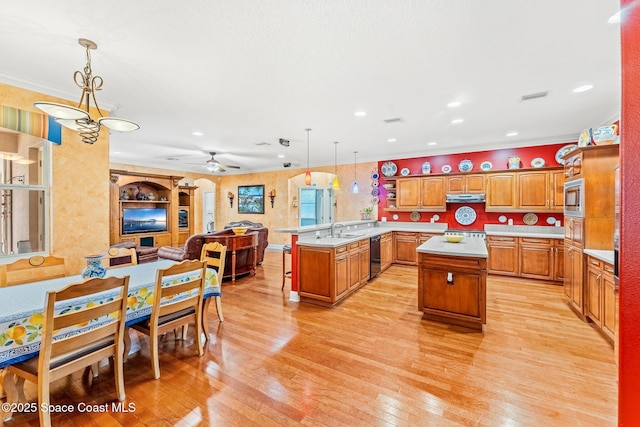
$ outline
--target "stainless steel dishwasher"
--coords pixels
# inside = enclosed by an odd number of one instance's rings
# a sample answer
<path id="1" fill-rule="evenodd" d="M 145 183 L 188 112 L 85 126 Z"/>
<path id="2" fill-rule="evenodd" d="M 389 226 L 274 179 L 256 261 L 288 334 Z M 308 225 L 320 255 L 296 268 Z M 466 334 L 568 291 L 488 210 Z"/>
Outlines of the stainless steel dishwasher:
<path id="1" fill-rule="evenodd" d="M 381 267 L 380 247 L 380 243 L 381 235 L 379 235 L 370 237 L 370 279 L 372 279 L 380 273 Z"/>

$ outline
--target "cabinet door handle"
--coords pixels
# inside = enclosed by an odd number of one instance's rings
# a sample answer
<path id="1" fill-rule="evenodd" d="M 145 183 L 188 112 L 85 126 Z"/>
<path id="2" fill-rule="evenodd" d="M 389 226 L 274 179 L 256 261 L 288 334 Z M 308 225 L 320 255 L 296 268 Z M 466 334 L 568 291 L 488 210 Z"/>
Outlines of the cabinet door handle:
<path id="1" fill-rule="evenodd" d="M 596 277 L 596 281 L 599 283 L 600 283 L 602 275 L 602 273 L 601 273 Z"/>
<path id="2" fill-rule="evenodd" d="M 448 272 L 447 275 L 447 284 L 449 285 L 453 285 L 453 276 L 452 272 Z"/>

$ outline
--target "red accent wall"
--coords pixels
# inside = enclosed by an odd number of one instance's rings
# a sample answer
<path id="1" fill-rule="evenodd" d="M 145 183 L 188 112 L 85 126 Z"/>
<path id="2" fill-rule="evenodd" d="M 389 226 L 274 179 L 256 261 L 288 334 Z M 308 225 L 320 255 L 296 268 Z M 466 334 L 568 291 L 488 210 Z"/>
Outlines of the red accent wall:
<path id="1" fill-rule="evenodd" d="M 422 174 L 422 164 L 427 161 L 431 164 L 431 173 L 442 173 L 442 166 L 450 165 L 454 174 L 459 172 L 458 165 L 463 160 L 471 160 L 474 166 L 472 172 L 481 170 L 479 165 L 488 160 L 492 165 L 492 171 L 508 170 L 508 158 L 514 156 L 520 156 L 520 168 L 531 168 L 531 160 L 540 157 L 545 161 L 545 167 L 553 167 L 562 166 L 554 159 L 558 150 L 569 144 L 574 144 L 578 142 L 566 142 L 566 143 L 527 147 L 482 151 L 444 155 L 419 157 L 393 160 L 397 167 L 396 176 L 400 176 L 400 170 L 408 167 L 410 174 Z M 524 213 L 509 213 L 485 212 L 485 203 L 463 204 L 452 203 L 447 205 L 447 211 L 435 213 L 430 212 L 421 212 L 419 222 L 429 222 L 434 214 L 440 215 L 439 223 L 448 223 L 450 228 L 463 229 L 483 229 L 485 224 L 500 224 L 498 217 L 503 215 L 512 220 L 514 225 L 524 225 L 523 219 Z M 386 216 L 387 221 L 396 222 L 391 218 L 394 214 L 398 215 L 398 222 L 411 221 L 409 212 L 388 212 L 381 209 L 386 207 L 387 190 L 380 184 L 378 219 Z M 477 219 L 473 224 L 466 226 L 459 225 L 455 219 L 455 211 L 460 207 L 465 205 L 471 206 L 476 211 Z M 538 225 L 549 225 L 546 221 L 550 216 L 563 223 L 563 216 L 560 212 L 555 214 L 541 213 L 535 213 L 538 217 Z M 381 184 L 395 181 L 385 181 L 385 177 L 381 173 L 380 180 Z M 378 162 L 378 170 L 380 171 L 384 162 Z"/>
<path id="2" fill-rule="evenodd" d="M 620 426 L 640 426 L 640 411 L 637 406 L 640 401 L 640 358 L 638 354 L 640 346 L 640 264 L 637 259 L 638 255 L 637 243 L 640 239 L 640 200 L 637 185 L 640 181 L 640 170 L 637 166 L 640 158 L 640 53 L 640 13 L 638 2 L 633 0 L 622 0 L 621 43 L 622 65 L 621 147 L 621 235 L 620 282 L 619 295 L 620 303 L 619 352 L 619 399 L 618 422 Z"/>

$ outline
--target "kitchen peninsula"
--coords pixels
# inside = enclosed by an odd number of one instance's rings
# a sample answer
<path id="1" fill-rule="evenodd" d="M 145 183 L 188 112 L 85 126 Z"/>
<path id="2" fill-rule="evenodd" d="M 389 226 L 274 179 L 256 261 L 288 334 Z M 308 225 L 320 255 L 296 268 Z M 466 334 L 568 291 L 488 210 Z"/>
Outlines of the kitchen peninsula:
<path id="1" fill-rule="evenodd" d="M 459 243 L 448 242 L 444 237 L 437 236 L 425 242 L 417 248 L 419 259 L 418 286 L 418 309 L 424 312 L 423 319 L 432 320 L 474 329 L 481 330 L 486 321 L 486 295 L 487 261 L 488 253 L 484 239 L 476 237 L 466 237 Z"/>

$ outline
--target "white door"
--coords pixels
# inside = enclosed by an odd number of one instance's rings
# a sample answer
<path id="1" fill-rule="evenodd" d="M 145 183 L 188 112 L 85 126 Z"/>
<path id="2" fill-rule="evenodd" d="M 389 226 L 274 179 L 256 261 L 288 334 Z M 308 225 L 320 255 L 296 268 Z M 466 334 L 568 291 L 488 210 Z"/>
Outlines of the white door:
<path id="1" fill-rule="evenodd" d="M 202 220 L 203 228 L 202 233 L 212 233 L 215 229 L 214 221 L 215 209 L 215 203 L 214 192 L 210 191 L 203 192 L 203 204 L 202 202 L 203 210 L 203 222 Z"/>

